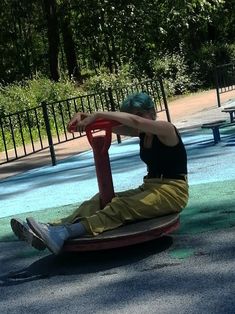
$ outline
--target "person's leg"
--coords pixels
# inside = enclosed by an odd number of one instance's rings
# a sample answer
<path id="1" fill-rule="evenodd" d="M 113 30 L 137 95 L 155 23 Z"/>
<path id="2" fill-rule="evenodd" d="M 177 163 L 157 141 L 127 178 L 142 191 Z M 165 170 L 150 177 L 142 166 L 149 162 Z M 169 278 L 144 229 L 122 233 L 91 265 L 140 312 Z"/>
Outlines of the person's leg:
<path id="1" fill-rule="evenodd" d="M 82 222 L 81 224 L 78 220 L 82 217 L 88 217 L 96 214 L 96 212 L 100 210 L 100 201 L 99 194 L 97 194 L 90 199 L 90 200 L 83 202 L 81 206 L 72 213 L 72 214 L 53 223 L 46 224 L 37 222 L 32 218 L 27 218 L 27 224 L 25 221 L 21 224 L 27 226 L 28 233 L 23 239 L 30 243 L 28 239 L 32 234 L 40 241 L 44 248 L 48 247 L 54 254 L 58 254 L 62 248 L 65 241 L 69 238 L 74 238 L 89 233 Z M 120 192 L 115 195 L 122 196 L 128 196 L 136 194 L 142 190 L 139 188 Z M 35 248 L 39 247 L 34 246 Z"/>
<path id="2" fill-rule="evenodd" d="M 73 213 L 56 221 L 52 222 L 50 222 L 50 225 L 56 226 L 57 225 L 70 224 L 75 222 L 79 220 L 79 218 L 84 217 L 88 217 L 93 215 L 98 211 L 100 210 L 100 198 L 99 193 L 95 194 L 91 199 L 85 201 L 77 208 L 73 211 Z M 137 188 L 128 190 L 116 193 L 114 194 L 119 197 L 130 196 L 138 193 L 141 191 L 141 187 Z"/>
<path id="3" fill-rule="evenodd" d="M 46 249 L 46 247 L 50 249 L 53 253 L 58 254 L 62 247 L 65 241 L 69 238 L 73 238 L 77 236 L 80 236 L 86 233 L 84 226 L 80 223 L 69 224 L 69 225 L 52 226 L 49 224 L 36 222 L 33 218 L 26 218 L 28 222 L 25 222 L 20 219 L 16 218 L 12 218 L 10 222 L 12 230 L 19 240 L 24 241 L 31 245 L 33 247 L 38 250 L 42 250 Z"/>
<path id="4" fill-rule="evenodd" d="M 51 252 L 58 254 L 61 250 L 63 246 L 65 241 L 69 238 L 73 238 L 81 236 L 88 233 L 84 225 L 78 221 L 82 217 L 88 217 L 96 214 L 96 212 L 100 210 L 100 201 L 99 194 L 97 194 L 90 199 L 90 200 L 83 202 L 81 206 L 70 215 L 56 222 L 48 224 L 43 224 L 38 222 L 32 218 L 27 218 L 27 223 L 25 223 L 30 231 L 37 237 L 41 240 L 44 245 L 44 247 L 48 247 Z M 129 196 L 140 192 L 140 189 L 130 190 L 118 193 L 116 194 L 123 196 Z"/>
<path id="5" fill-rule="evenodd" d="M 10 223 L 12 230 L 19 240 L 27 242 L 27 243 L 38 250 L 43 250 L 47 247 L 46 246 L 42 240 L 31 230 L 27 223 L 18 218 L 12 218 L 10 222 Z"/>
<path id="6" fill-rule="evenodd" d="M 86 231 L 85 227 L 80 222 L 68 225 L 52 226 L 45 224 L 40 223 L 30 217 L 26 218 L 26 219 L 29 226 L 38 237 L 43 241 L 46 246 L 52 253 L 56 254 L 60 253 L 61 250 L 64 244 L 64 242 L 70 238 L 78 237 L 83 235 L 87 232 Z"/>
<path id="7" fill-rule="evenodd" d="M 57 226 L 55 225 L 60 225 L 73 223 L 77 221 L 79 218 L 80 217 L 84 217 L 93 215 L 96 211 L 100 210 L 100 201 L 99 194 L 95 194 L 91 199 L 85 201 L 69 215 L 67 216 L 50 223 L 50 225 Z"/>
<path id="8" fill-rule="evenodd" d="M 156 179 L 154 180 L 147 180 L 145 184 L 138 189 L 128 191 L 120 193 L 103 209 L 96 211 L 90 216 L 79 217 L 79 222 L 72 225 L 60 226 L 56 227 L 50 226 L 51 229 L 47 228 L 45 233 L 45 228 L 31 219 L 26 219 L 30 226 L 37 235 L 42 238 L 47 246 L 53 253 L 58 254 L 63 246 L 65 240 L 71 237 L 78 237 L 87 233 L 92 235 L 96 235 L 105 231 L 114 229 L 126 223 L 138 220 L 148 219 L 173 213 L 179 212 L 186 206 L 188 198 L 188 183 L 181 180 L 162 180 Z M 71 232 L 69 232 L 69 227 L 72 227 Z"/>
<path id="9" fill-rule="evenodd" d="M 91 234 L 96 235 L 105 231 L 114 229 L 126 223 L 138 220 L 148 219 L 166 215 L 172 213 L 176 213 L 181 211 L 186 206 L 188 198 L 188 184 L 181 180 L 166 180 L 162 181 L 158 179 L 147 180 L 147 183 L 142 186 L 139 193 L 134 192 L 130 193 L 129 191 L 128 196 L 123 196 L 125 193 L 121 196 L 116 197 L 103 209 L 88 217 L 83 217 L 79 220 Z"/>

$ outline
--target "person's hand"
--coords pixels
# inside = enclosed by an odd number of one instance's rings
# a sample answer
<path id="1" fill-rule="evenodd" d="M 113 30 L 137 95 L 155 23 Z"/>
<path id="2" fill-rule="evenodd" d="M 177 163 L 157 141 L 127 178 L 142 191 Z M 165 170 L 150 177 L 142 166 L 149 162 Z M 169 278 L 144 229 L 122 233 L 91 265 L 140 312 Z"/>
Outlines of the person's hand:
<path id="1" fill-rule="evenodd" d="M 76 126 L 77 128 L 77 123 L 78 123 L 88 116 L 88 114 L 82 112 L 78 112 L 74 114 L 74 115 L 67 125 L 67 128 L 68 132 L 73 133 L 77 131 Z"/>
<path id="2" fill-rule="evenodd" d="M 86 126 L 95 120 L 95 115 L 93 114 L 91 115 L 86 113 L 80 112 L 76 113 L 75 113 L 71 120 L 69 122 L 67 126 L 67 128 L 68 132 L 72 133 L 77 132 L 82 132 L 84 131 Z"/>
<path id="3" fill-rule="evenodd" d="M 94 121 L 96 120 L 96 116 L 97 115 L 94 114 L 90 115 L 81 120 L 82 121 L 77 122 L 76 127 L 76 131 L 79 132 L 84 132 L 86 128 L 86 126 L 90 124 Z"/>

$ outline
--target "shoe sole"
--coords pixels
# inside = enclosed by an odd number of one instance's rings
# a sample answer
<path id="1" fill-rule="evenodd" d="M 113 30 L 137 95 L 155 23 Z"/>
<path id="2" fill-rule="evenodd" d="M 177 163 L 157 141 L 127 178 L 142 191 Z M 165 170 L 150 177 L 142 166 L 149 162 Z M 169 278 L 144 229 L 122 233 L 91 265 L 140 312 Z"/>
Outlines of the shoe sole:
<path id="1" fill-rule="evenodd" d="M 33 218 L 26 218 L 26 220 L 29 226 L 37 236 L 41 238 L 44 244 L 53 254 L 57 255 L 61 252 L 61 248 L 56 245 L 57 244 L 52 243 L 51 239 L 45 231 L 44 233 L 44 231 Z"/>
<path id="2" fill-rule="evenodd" d="M 36 249 L 41 251 L 46 249 L 46 246 L 42 240 L 35 234 L 31 231 L 26 228 L 21 221 L 17 220 L 18 219 L 13 218 L 10 222 L 12 230 L 19 240 L 27 242 L 29 244 Z"/>

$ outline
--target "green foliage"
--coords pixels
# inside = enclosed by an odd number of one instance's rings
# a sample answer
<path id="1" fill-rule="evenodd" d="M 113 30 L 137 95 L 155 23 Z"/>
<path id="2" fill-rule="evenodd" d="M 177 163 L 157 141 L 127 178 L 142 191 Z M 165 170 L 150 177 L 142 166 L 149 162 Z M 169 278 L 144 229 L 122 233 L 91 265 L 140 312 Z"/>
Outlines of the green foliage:
<path id="1" fill-rule="evenodd" d="M 199 87 L 200 83 L 196 78 L 196 73 L 192 73 L 189 68 L 182 53 L 180 54 L 165 54 L 162 58 L 154 60 L 153 65 L 154 73 L 155 77 L 162 77 L 164 80 L 164 86 L 166 90 L 166 95 L 171 96 L 186 93 L 184 92 L 195 90 L 198 85 Z"/>
<path id="2" fill-rule="evenodd" d="M 43 101 L 50 102 L 90 93 L 103 91 L 109 88 L 115 89 L 122 88 L 146 78 L 163 77 L 164 85 L 168 96 L 185 93 L 200 88 L 214 87 L 213 70 L 216 65 L 230 62 L 235 60 L 235 37 L 234 33 L 235 15 L 235 0 L 193 0 L 187 1 L 173 0 L 152 0 L 146 1 L 138 0 L 128 1 L 104 0 L 100 1 L 86 0 L 51 0 L 46 2 L 53 7 L 57 23 L 48 24 L 44 8 L 45 1 L 34 0 L 0 1 L 0 52 L 2 59 L 0 65 L 0 117 L 5 114 L 36 107 Z M 29 119 L 26 114 L 22 119 L 24 137 L 29 141 L 29 133 L 27 128 L 28 118 L 32 127 L 32 137 L 37 136 L 36 122 L 33 116 L 33 111 L 29 112 Z M 52 65 L 60 78 L 59 82 L 55 83 L 47 78 L 52 76 Z M 75 71 L 78 67 L 82 74 L 78 81 L 80 85 L 67 77 L 76 77 Z M 92 110 L 96 108 L 96 103 L 83 104 L 84 109 Z M 16 130 L 15 135 L 17 142 L 20 142 L 22 135 Z M 60 36 L 51 38 L 47 37 L 52 30 Z M 20 125 L 16 116 L 13 124 L 15 130 Z M 38 115 L 39 122 L 44 128 L 42 113 Z M 9 132 L 6 136 L 6 141 L 12 146 Z M 55 62 L 58 53 L 59 65 Z M 8 131 L 10 125 L 8 120 L 6 123 Z M 60 129 L 62 124 L 60 120 L 58 127 Z M 80 102 L 78 108 L 83 107 Z M 51 126 L 54 133 L 55 126 Z"/>
<path id="3" fill-rule="evenodd" d="M 121 66 L 117 74 L 112 73 L 112 74 L 109 73 L 107 69 L 103 68 L 100 69 L 97 74 L 90 77 L 83 86 L 85 91 L 90 92 L 98 92 L 107 90 L 109 88 L 115 89 L 122 88 L 129 84 L 133 83 L 134 79 L 133 75 L 131 73 L 131 68 L 129 64 L 128 64 Z"/>
<path id="4" fill-rule="evenodd" d="M 30 131 L 32 132 L 30 133 L 28 128 L 24 125 L 22 126 L 21 133 L 19 128 L 17 128 L 17 125 L 14 125 L 14 139 L 13 143 L 13 139 L 12 135 L 10 131 L 6 129 L 4 133 L 5 139 L 5 143 L 8 150 L 12 149 L 14 147 L 14 143 L 15 141 L 15 145 L 18 147 L 22 147 L 24 142 L 25 145 L 30 144 L 32 139 L 33 143 L 37 143 L 39 142 L 39 138 L 38 131 L 36 127 L 32 127 Z M 40 133 L 42 139 L 47 138 L 47 136 L 45 128 L 41 128 Z M 4 145 L 3 141 L 0 141 L 0 152 L 4 151 Z M 30 146 L 30 150 L 32 150 L 31 144 Z"/>
<path id="5" fill-rule="evenodd" d="M 220 43 L 216 44 L 208 43 L 203 45 L 197 54 L 197 58 L 194 62 L 194 68 L 198 68 L 198 73 L 200 73 L 200 79 L 202 82 L 201 86 L 213 88 L 214 86 L 214 72 L 216 65 L 220 65 L 232 62 L 234 62 L 235 58 L 235 45 L 230 45 L 226 44 L 222 45 Z"/>
<path id="6" fill-rule="evenodd" d="M 222 0 L 205 0 L 175 1 L 169 0 L 163 1 L 155 0 L 143 1 L 139 0 L 125 1 L 105 0 L 101 1 L 85 0 L 53 0 L 49 2 L 55 6 L 59 23 L 56 32 L 60 33 L 59 71 L 71 76 L 68 66 L 69 60 L 74 64 L 78 63 L 84 73 L 96 73 L 96 77 L 84 84 L 100 88 L 112 85 L 115 80 L 125 80 L 117 78 L 124 64 L 131 64 L 131 73 L 136 77 L 148 76 L 152 77 L 156 70 L 152 66 L 159 57 L 167 55 L 173 56 L 181 52 L 181 47 L 184 47 L 183 55 L 185 60 L 184 64 L 190 66 L 190 73 L 199 72 L 198 76 L 206 86 L 212 84 L 211 75 L 205 75 L 204 66 L 204 61 L 201 57 L 205 48 L 211 45 L 216 46 L 234 45 L 235 2 Z M 2 60 L 0 67 L 1 76 L 0 83 L 5 84 L 33 77 L 38 71 L 49 78 L 51 74 L 51 64 L 48 34 L 49 28 L 42 5 L 43 1 L 11 0 L 0 2 L 0 24 L 1 28 L 0 49 Z M 187 69 L 182 69 L 183 73 L 179 74 L 186 83 L 185 87 L 180 86 L 175 89 L 178 94 L 189 88 L 195 88 L 198 83 L 191 85 L 184 75 L 190 76 Z M 69 40 L 66 47 L 62 25 L 65 18 L 69 33 L 65 37 Z M 111 77 L 105 77 L 107 73 L 111 73 Z M 176 78 L 170 78 L 171 82 Z"/>
<path id="7" fill-rule="evenodd" d="M 76 85 L 73 81 L 67 80 L 62 81 L 58 82 L 54 82 L 46 78 L 39 77 L 31 80 L 28 80 L 21 83 L 12 84 L 5 86 L 0 86 L 0 112 L 5 113 L 5 114 L 14 112 L 35 107 L 39 105 L 43 101 L 49 102 L 53 101 L 57 101 L 60 99 L 64 99 L 79 95 L 79 91 Z"/>

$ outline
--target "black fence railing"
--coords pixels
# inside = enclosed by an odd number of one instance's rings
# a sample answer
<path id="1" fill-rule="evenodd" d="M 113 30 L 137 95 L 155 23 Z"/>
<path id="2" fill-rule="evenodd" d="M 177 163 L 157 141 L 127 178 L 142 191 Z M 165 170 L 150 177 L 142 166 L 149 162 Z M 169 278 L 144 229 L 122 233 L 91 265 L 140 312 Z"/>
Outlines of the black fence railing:
<path id="1" fill-rule="evenodd" d="M 143 91 L 147 92 L 154 100 L 157 112 L 165 112 L 167 120 L 170 121 L 170 117 L 163 85 L 162 80 L 148 80 L 143 82 L 130 85 L 122 89 L 112 89 L 110 88 L 106 91 L 98 93 L 89 94 L 49 103 L 44 102 L 37 107 L 5 115 L 0 115 L 0 164 L 4 164 L 49 148 L 52 162 L 55 166 L 56 160 L 54 146 L 84 136 L 84 134 L 78 133 L 74 134 L 68 133 L 66 129 L 67 123 L 76 111 L 84 112 L 103 111 L 115 111 L 120 109 L 120 105 L 126 96 L 131 93 Z"/>
<path id="2" fill-rule="evenodd" d="M 217 97 L 218 107 L 221 107 L 220 94 L 225 93 L 231 91 L 235 89 L 235 63 L 227 63 L 229 64 L 219 65 L 215 68 L 215 75 L 216 89 Z"/>

